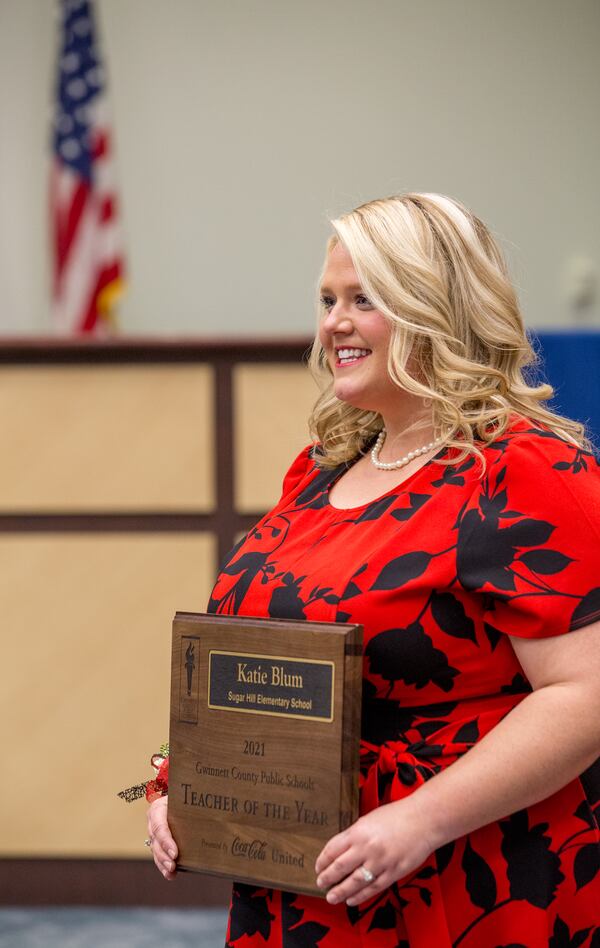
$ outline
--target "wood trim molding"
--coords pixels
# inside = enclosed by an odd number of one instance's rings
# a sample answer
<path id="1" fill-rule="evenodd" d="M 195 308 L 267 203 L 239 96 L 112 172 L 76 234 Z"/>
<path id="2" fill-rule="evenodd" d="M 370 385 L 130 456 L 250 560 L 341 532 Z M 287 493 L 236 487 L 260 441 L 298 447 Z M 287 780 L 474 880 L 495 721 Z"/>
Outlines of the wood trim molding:
<path id="1" fill-rule="evenodd" d="M 157 338 L 153 337 L 121 337 L 113 339 L 89 339 L 78 337 L 61 339 L 48 337 L 2 337 L 0 341 L 0 364 L 8 365 L 39 364 L 82 364 L 193 362 L 210 362 L 223 361 L 228 363 L 251 362 L 299 361 L 305 357 L 312 343 L 310 337 L 291 337 L 286 339 L 268 338 L 238 338 L 220 339 L 184 337 Z"/>
<path id="2" fill-rule="evenodd" d="M 18 513 L 4 513 L 0 512 L 0 534 L 13 533 L 54 533 L 83 532 L 93 533 L 104 532 L 118 533 L 147 532 L 155 533 L 172 532 L 217 532 L 223 528 L 223 518 L 217 514 L 196 512 L 159 513 L 138 511 L 113 513 L 109 512 L 47 513 L 40 513 L 33 511 L 25 511 Z M 239 513 L 234 511 L 230 514 L 232 537 L 242 531 L 246 532 L 263 515 L 262 511 Z"/>
<path id="3" fill-rule="evenodd" d="M 150 859 L 48 859 L 0 858 L 0 906 L 74 906 L 78 905 L 111 906 L 130 906 L 191 907 L 228 906 L 231 884 L 223 879 L 196 873 L 180 872 L 175 880 L 168 882 L 162 877 Z"/>

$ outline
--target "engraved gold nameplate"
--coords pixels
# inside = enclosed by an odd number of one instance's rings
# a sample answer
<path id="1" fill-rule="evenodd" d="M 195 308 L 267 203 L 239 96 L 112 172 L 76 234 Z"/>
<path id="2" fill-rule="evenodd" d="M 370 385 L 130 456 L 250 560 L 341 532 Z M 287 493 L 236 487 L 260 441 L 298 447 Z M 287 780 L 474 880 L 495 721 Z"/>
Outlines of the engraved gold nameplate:
<path id="1" fill-rule="evenodd" d="M 173 630 L 168 820 L 179 848 L 178 868 L 221 875 L 258 885 L 322 894 L 315 886 L 314 861 L 326 841 L 358 817 L 358 750 L 360 719 L 362 657 L 362 626 L 354 625 L 177 613 Z"/>

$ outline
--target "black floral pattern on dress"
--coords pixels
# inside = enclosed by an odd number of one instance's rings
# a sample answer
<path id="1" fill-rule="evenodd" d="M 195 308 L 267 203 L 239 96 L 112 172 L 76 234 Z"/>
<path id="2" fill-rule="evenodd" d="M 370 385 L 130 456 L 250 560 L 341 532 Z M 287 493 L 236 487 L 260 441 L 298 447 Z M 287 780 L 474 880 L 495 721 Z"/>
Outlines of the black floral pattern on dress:
<path id="1" fill-rule="evenodd" d="M 266 890 L 238 883 L 233 887 L 228 938 L 228 944 L 233 945 L 243 936 L 252 936 L 258 933 L 266 943 L 270 939 L 271 925 L 275 918 L 269 907 L 269 896 Z"/>
<path id="2" fill-rule="evenodd" d="M 600 619 L 600 591 L 596 565 L 600 548 L 600 470 L 596 459 L 546 430 L 515 419 L 499 440 L 483 448 L 487 464 L 484 477 L 473 457 L 449 468 L 437 463 L 443 452 L 395 489 L 353 510 L 337 510 L 329 504 L 329 488 L 347 469 L 319 470 L 318 453 L 309 448 L 299 455 L 286 476 L 281 500 L 234 549 L 221 569 L 209 603 L 209 612 L 363 623 L 365 633 L 360 768 L 361 813 L 413 794 L 485 737 L 532 689 L 511 645 L 509 636 L 537 637 L 564 634 Z M 538 946 L 600 948 L 600 760 L 556 794 L 439 848 L 415 871 L 363 905 L 352 908 L 293 893 L 234 885 L 227 939 L 230 948 L 460 948 L 513 948 Z"/>

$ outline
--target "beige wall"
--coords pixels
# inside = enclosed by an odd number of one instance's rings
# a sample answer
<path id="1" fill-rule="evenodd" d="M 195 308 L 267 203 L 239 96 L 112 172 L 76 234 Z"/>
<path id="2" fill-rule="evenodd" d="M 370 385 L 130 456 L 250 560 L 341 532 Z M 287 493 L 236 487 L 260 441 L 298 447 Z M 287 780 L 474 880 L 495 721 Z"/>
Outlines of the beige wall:
<path id="1" fill-rule="evenodd" d="M 183 366 L 175 370 L 168 366 L 72 366 L 68 368 L 35 366 L 2 368 L 0 375 L 0 506 L 11 511 L 88 512 L 210 510 L 214 507 L 213 452 L 205 450 L 212 437 L 212 369 L 207 366 Z"/>
<path id="2" fill-rule="evenodd" d="M 317 394 L 317 387 L 304 367 L 281 364 L 266 365 L 238 365 L 234 371 L 234 441 L 237 461 L 235 473 L 235 504 L 239 512 L 253 512 L 261 509 L 268 510 L 281 491 L 282 465 L 290 465 L 293 459 L 310 441 L 307 421 Z"/>
<path id="3" fill-rule="evenodd" d="M 209 532 L 88 532 L 0 532 L 0 707 L 8 778 L 2 785 L 4 820 L 0 856 L 142 856 L 145 831 L 145 803 L 125 804 L 116 792 L 151 778 L 150 756 L 168 736 L 171 623 L 176 610 L 204 612 L 216 570 L 216 536 Z M 211 467 L 215 455 L 211 366 L 36 366 L 0 369 L 0 513 L 212 512 L 216 503 Z M 294 455 L 307 441 L 306 418 L 315 393 L 307 371 L 296 366 L 238 365 L 235 376 L 237 510 L 268 508 L 280 495 L 281 479 Z"/>
<path id="4" fill-rule="evenodd" d="M 201 611 L 205 606 L 215 565 L 212 537 L 165 534 L 34 535 L 0 537 L 0 595 L 3 633 L 0 669 L 0 715 L 8 735 L 9 778 L 3 786 L 3 808 L 10 817 L 3 822 L 0 856 L 139 856 L 145 832 L 145 803 L 125 805 L 116 792 L 151 777 L 149 757 L 168 736 L 170 626 L 176 609 Z"/>
<path id="5" fill-rule="evenodd" d="M 408 189 L 442 191 L 469 203 L 506 243 L 527 321 L 536 325 L 570 324 L 576 317 L 563 291 L 564 272 L 573 257 L 583 256 L 600 269 L 600 194 L 596 156 L 600 153 L 599 92 L 600 4 L 595 0 L 372 0 L 257 0 L 251 4 L 241 0 L 97 0 L 111 87 L 131 286 L 121 314 L 124 333 L 271 334 L 309 333 L 313 324 L 312 293 L 332 216 L 370 198 Z M 0 0 L 0 326 L 11 332 L 41 332 L 49 329 L 45 203 L 48 117 L 55 39 L 54 0 Z M 598 299 L 583 318 L 600 324 Z"/>

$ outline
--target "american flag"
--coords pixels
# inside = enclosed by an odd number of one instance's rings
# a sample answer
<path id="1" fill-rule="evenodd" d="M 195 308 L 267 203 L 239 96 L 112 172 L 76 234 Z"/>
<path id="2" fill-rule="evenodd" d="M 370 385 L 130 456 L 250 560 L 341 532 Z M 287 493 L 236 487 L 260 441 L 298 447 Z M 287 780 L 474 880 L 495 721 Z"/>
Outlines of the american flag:
<path id="1" fill-rule="evenodd" d="M 98 49 L 92 0 L 60 0 L 60 23 L 61 33 L 53 133 L 53 155 L 50 186 L 51 234 L 53 258 L 53 321 L 56 331 L 63 334 L 90 332 L 97 334 L 114 327 L 114 307 L 123 291 L 124 263 L 118 218 L 118 209 L 114 181 L 104 73 Z"/>

